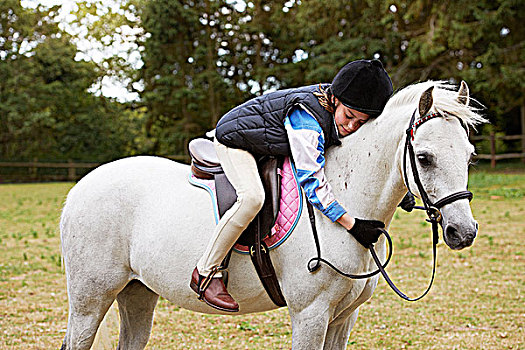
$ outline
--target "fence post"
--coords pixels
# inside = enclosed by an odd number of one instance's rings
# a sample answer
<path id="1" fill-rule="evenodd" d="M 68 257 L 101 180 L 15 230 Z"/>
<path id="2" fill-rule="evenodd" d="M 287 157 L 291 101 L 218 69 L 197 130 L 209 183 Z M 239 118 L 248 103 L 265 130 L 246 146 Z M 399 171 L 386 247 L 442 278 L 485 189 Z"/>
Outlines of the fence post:
<path id="1" fill-rule="evenodd" d="M 37 178 L 38 169 L 37 166 L 38 158 L 34 157 L 36 158 L 33 158 L 33 162 L 35 166 L 30 168 L 29 167 L 29 172 L 31 180 L 36 180 Z"/>
<path id="2" fill-rule="evenodd" d="M 76 170 L 72 165 L 73 161 L 70 159 L 68 159 L 69 166 L 68 169 L 68 180 L 71 181 L 75 181 L 76 177 Z"/>
<path id="3" fill-rule="evenodd" d="M 521 160 L 524 164 L 525 162 L 525 104 L 524 102 L 521 106 L 520 110 L 521 112 L 521 153 L 523 156 L 522 155 Z"/>
<path id="4" fill-rule="evenodd" d="M 491 168 L 493 168 L 493 170 L 496 166 L 496 149 L 495 134 L 496 133 L 492 132 L 490 134 L 490 140 L 491 158 Z"/>

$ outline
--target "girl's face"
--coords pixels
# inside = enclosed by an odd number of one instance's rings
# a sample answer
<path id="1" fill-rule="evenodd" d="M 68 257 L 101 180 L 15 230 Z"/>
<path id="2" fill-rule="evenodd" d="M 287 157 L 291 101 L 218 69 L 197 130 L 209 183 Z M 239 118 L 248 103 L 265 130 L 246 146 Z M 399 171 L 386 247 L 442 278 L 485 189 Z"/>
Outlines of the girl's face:
<path id="1" fill-rule="evenodd" d="M 334 97 L 335 101 L 336 108 L 335 113 L 335 122 L 337 126 L 340 137 L 344 137 L 354 132 L 365 123 L 369 119 L 369 115 L 347 107 L 341 103 L 338 99 Z"/>

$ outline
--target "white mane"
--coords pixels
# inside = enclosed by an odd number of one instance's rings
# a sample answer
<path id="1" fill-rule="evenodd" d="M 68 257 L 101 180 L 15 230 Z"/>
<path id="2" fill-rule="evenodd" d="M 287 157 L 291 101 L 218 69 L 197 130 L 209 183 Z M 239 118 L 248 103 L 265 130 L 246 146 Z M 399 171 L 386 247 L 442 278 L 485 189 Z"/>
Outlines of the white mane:
<path id="1" fill-rule="evenodd" d="M 488 122 L 484 117 L 479 114 L 481 109 L 470 104 L 466 105 L 458 101 L 458 95 L 456 86 L 445 81 L 427 81 L 410 85 L 395 93 L 390 99 L 385 107 L 385 114 L 391 114 L 386 111 L 403 107 L 412 106 L 416 107 L 423 92 L 432 86 L 435 86 L 432 94 L 434 103 L 433 108 L 442 115 L 446 116 L 445 112 L 452 114 L 461 119 L 466 124 L 473 127 L 479 124 Z M 483 107 L 480 103 L 470 98 L 470 100 Z"/>

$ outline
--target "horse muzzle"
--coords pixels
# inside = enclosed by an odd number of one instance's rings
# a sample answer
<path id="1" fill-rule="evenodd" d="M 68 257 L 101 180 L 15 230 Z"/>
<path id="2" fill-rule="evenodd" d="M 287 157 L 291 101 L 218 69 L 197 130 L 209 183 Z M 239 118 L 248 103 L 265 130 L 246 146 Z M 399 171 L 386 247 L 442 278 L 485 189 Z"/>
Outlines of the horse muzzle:
<path id="1" fill-rule="evenodd" d="M 467 220 L 469 221 L 460 224 L 454 223 L 448 223 L 444 225 L 443 236 L 445 242 L 451 249 L 455 250 L 459 250 L 463 249 L 472 245 L 477 234 L 478 230 L 478 223 L 474 220 Z"/>

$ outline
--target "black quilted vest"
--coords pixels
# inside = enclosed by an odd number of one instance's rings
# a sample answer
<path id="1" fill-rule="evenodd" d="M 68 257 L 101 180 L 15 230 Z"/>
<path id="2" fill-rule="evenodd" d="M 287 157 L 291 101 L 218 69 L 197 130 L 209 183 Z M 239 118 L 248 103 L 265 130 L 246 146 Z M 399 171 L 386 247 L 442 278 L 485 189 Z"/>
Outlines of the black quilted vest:
<path id="1" fill-rule="evenodd" d="M 244 149 L 255 155 L 291 155 L 287 134 L 284 125 L 284 120 L 294 106 L 301 105 L 316 118 L 324 132 L 325 142 L 325 149 L 333 145 L 340 145 L 339 138 L 333 114 L 328 112 L 319 103 L 317 97 L 312 94 L 318 90 L 318 84 L 299 88 L 281 90 L 263 95 L 250 100 L 226 113 L 219 121 L 216 128 L 216 138 L 223 144 L 229 147 Z M 322 88 L 327 88 L 330 84 L 325 84 Z"/>

